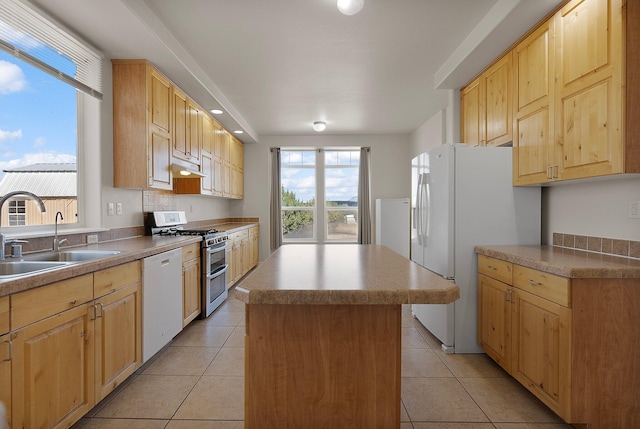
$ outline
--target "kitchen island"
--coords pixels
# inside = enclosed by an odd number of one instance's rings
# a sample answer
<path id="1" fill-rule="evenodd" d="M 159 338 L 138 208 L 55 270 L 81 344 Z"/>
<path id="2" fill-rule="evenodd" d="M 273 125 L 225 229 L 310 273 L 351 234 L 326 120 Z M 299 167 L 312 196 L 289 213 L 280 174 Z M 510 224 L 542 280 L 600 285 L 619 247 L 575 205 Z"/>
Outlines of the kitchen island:
<path id="1" fill-rule="evenodd" d="M 412 262 L 383 245 L 286 245 L 277 250 L 236 288 L 236 297 L 246 303 L 245 370 L 245 427 L 253 429 L 264 428 L 399 428 L 401 412 L 400 390 L 401 370 L 401 304 L 450 303 L 459 298 L 459 289 L 456 285 Z"/>

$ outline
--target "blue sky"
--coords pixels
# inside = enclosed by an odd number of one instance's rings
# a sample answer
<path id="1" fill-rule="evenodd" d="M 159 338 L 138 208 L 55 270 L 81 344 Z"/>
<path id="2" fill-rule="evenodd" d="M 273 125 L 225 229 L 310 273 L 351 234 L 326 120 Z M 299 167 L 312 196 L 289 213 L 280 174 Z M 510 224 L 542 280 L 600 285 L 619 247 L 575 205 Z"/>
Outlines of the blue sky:
<path id="1" fill-rule="evenodd" d="M 76 162 L 77 127 L 76 102 L 76 89 L 67 84 L 0 50 L 0 170 L 45 162 Z"/>
<path id="2" fill-rule="evenodd" d="M 289 151 L 283 150 L 282 166 L 301 167 L 299 168 L 283 168 L 281 178 L 282 185 L 286 190 L 294 192 L 299 200 L 306 202 L 315 198 L 316 183 L 315 176 L 315 151 Z M 358 175 L 358 168 L 327 168 L 325 175 L 325 197 L 327 201 L 347 201 L 357 197 Z M 321 152 L 325 157 L 325 166 L 359 166 L 359 151 L 351 152 L 329 151 Z M 302 168 L 306 166 L 311 168 Z"/>

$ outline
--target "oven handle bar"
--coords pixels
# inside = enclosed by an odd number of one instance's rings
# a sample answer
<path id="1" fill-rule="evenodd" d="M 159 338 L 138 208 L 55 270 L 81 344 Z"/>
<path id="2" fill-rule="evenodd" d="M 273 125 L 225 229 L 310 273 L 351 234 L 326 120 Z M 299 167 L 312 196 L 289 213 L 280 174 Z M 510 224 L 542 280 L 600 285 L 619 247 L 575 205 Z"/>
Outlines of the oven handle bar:
<path id="1" fill-rule="evenodd" d="M 206 275 L 206 279 L 211 279 L 216 277 L 222 274 L 227 271 L 228 268 L 228 264 L 226 264 L 215 271 L 214 271 Z"/>
<path id="2" fill-rule="evenodd" d="M 227 241 L 224 241 L 224 242 L 210 246 L 205 248 L 205 251 L 209 253 L 216 252 L 222 250 L 226 250 L 228 246 L 228 245 Z"/>

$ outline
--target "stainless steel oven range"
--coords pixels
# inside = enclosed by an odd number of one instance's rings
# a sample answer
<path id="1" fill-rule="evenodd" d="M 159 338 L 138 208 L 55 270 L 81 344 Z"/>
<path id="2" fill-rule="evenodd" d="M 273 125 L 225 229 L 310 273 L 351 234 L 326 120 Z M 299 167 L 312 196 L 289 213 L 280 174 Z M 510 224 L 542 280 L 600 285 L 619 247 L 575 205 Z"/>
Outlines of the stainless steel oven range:
<path id="1" fill-rule="evenodd" d="M 220 305 L 225 301 L 228 296 L 227 286 L 228 282 L 228 265 L 227 258 L 228 234 L 209 227 L 185 229 L 186 220 L 185 211 L 155 211 L 151 215 L 153 225 L 150 229 L 152 235 L 197 235 L 202 237 L 201 252 L 201 310 L 200 318 L 206 318 Z"/>

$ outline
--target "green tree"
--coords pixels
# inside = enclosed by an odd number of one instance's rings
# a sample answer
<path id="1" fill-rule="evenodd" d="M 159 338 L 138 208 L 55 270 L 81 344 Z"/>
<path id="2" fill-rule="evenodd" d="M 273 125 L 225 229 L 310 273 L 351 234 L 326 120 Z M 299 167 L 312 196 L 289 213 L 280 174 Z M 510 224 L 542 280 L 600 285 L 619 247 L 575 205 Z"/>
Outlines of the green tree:
<path id="1" fill-rule="evenodd" d="M 313 212 L 308 210 L 283 210 L 282 215 L 282 222 L 283 234 L 298 230 L 308 225 L 313 224 Z M 293 191 L 289 191 L 282 187 L 282 207 L 313 207 L 315 204 L 315 199 L 305 202 L 298 199 Z"/>

